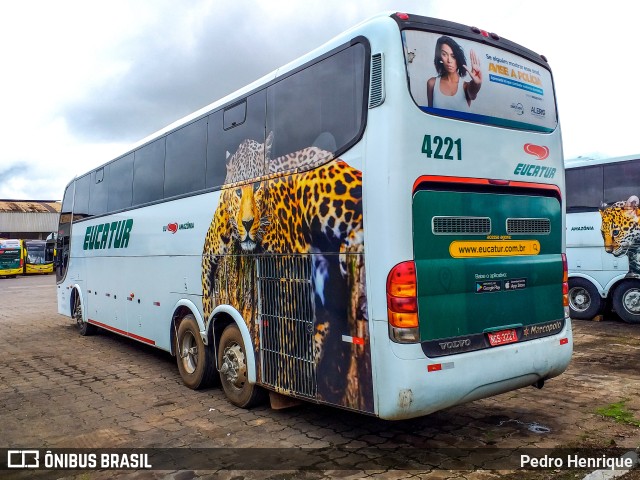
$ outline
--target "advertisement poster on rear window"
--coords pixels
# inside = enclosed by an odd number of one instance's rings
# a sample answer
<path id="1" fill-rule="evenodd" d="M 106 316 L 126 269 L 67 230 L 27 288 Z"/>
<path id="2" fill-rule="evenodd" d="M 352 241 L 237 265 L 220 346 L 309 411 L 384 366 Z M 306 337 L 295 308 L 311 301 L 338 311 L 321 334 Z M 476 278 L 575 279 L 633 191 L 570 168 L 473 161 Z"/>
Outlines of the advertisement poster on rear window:
<path id="1" fill-rule="evenodd" d="M 404 30 L 403 37 L 406 63 L 411 93 L 415 102 L 422 110 L 433 114 L 504 127 L 546 132 L 553 131 L 557 124 L 552 78 L 550 72 L 540 65 L 512 53 L 484 44 L 446 35 L 422 31 Z"/>

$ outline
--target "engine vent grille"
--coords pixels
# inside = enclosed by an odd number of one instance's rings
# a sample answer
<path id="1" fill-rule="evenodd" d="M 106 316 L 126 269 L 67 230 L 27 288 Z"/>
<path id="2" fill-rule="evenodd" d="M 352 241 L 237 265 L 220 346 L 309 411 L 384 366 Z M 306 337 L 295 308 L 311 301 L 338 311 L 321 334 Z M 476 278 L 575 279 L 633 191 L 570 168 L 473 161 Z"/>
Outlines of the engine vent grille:
<path id="1" fill-rule="evenodd" d="M 550 234 L 550 220 L 546 218 L 509 218 L 507 221 L 507 234 L 511 235 L 518 234 Z"/>
<path id="2" fill-rule="evenodd" d="M 491 219 L 487 217 L 459 217 L 440 216 L 432 218 L 432 230 L 435 235 L 459 234 L 480 235 L 487 235 L 491 233 Z"/>

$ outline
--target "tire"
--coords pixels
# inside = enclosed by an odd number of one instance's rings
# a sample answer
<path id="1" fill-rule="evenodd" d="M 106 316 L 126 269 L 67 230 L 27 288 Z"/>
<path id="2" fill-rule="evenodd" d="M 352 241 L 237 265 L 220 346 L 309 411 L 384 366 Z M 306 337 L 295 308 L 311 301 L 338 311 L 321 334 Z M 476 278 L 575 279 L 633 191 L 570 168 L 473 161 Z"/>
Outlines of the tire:
<path id="1" fill-rule="evenodd" d="M 569 281 L 569 290 L 568 294 L 570 311 L 571 318 L 578 319 L 592 319 L 600 313 L 604 304 L 603 300 L 595 286 L 590 282 L 582 278 L 571 278 Z"/>
<path id="2" fill-rule="evenodd" d="M 613 297 L 613 306 L 616 312 L 625 322 L 629 323 L 640 324 L 640 281 L 636 280 L 624 280 L 615 289 Z"/>
<path id="3" fill-rule="evenodd" d="M 218 351 L 218 362 L 220 373 L 220 377 L 223 389 L 229 401 L 234 405 L 243 408 L 250 408 L 259 404 L 266 398 L 266 392 L 257 385 L 249 383 L 247 377 L 246 350 L 239 328 L 234 324 L 230 324 L 224 330 L 220 340 Z"/>
<path id="4" fill-rule="evenodd" d="M 74 295 L 74 303 L 72 313 L 72 318 L 75 319 L 78 330 L 78 333 L 82 336 L 89 336 L 94 335 L 97 331 L 97 327 L 94 325 L 88 323 L 84 320 L 82 304 L 78 294 Z"/>
<path id="5" fill-rule="evenodd" d="M 209 346 L 205 345 L 200 334 L 199 326 L 195 318 L 192 314 L 187 314 L 181 321 L 177 332 L 176 345 L 176 358 L 178 369 L 184 384 L 188 387 L 195 390 L 211 386 L 217 382 L 218 376 L 215 366 L 213 351 Z"/>

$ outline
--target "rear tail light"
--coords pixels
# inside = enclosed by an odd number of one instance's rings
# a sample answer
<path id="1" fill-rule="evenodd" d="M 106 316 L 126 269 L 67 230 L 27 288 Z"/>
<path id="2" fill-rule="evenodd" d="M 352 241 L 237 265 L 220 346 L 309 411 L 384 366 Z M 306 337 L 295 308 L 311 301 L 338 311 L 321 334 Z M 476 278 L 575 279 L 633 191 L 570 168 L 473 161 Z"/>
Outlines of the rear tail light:
<path id="1" fill-rule="evenodd" d="M 569 292 L 568 279 L 568 267 L 566 254 L 563 253 L 562 255 L 563 273 L 562 288 L 563 298 L 564 314 L 565 318 L 569 317 L 570 313 L 569 308 L 569 301 L 568 296 Z"/>
<path id="2" fill-rule="evenodd" d="M 393 340 L 400 343 L 414 343 L 419 341 L 417 297 L 417 284 L 415 264 L 413 261 L 407 261 L 394 266 L 388 274 L 387 283 L 387 303 L 389 327 L 390 335 Z"/>

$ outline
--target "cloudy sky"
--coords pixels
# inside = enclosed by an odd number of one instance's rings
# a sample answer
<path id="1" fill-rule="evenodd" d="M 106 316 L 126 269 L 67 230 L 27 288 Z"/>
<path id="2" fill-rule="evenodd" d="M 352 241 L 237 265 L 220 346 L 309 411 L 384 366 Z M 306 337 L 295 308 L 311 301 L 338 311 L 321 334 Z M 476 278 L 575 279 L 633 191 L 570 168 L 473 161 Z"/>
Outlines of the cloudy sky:
<path id="1" fill-rule="evenodd" d="M 566 158 L 582 156 L 603 157 L 640 153 L 640 138 L 635 117 L 640 101 L 637 29 L 634 5 L 631 1 L 609 2 L 613 8 L 602 8 L 602 1 L 538 0 L 534 2 L 483 0 L 256 0 L 27 0 L 1 3 L 0 14 L 0 199 L 61 199 L 65 184 L 74 177 L 124 152 L 131 144 L 309 51 L 362 20 L 382 11 L 402 11 L 452 20 L 491 31 L 545 55 L 553 68 Z"/>

